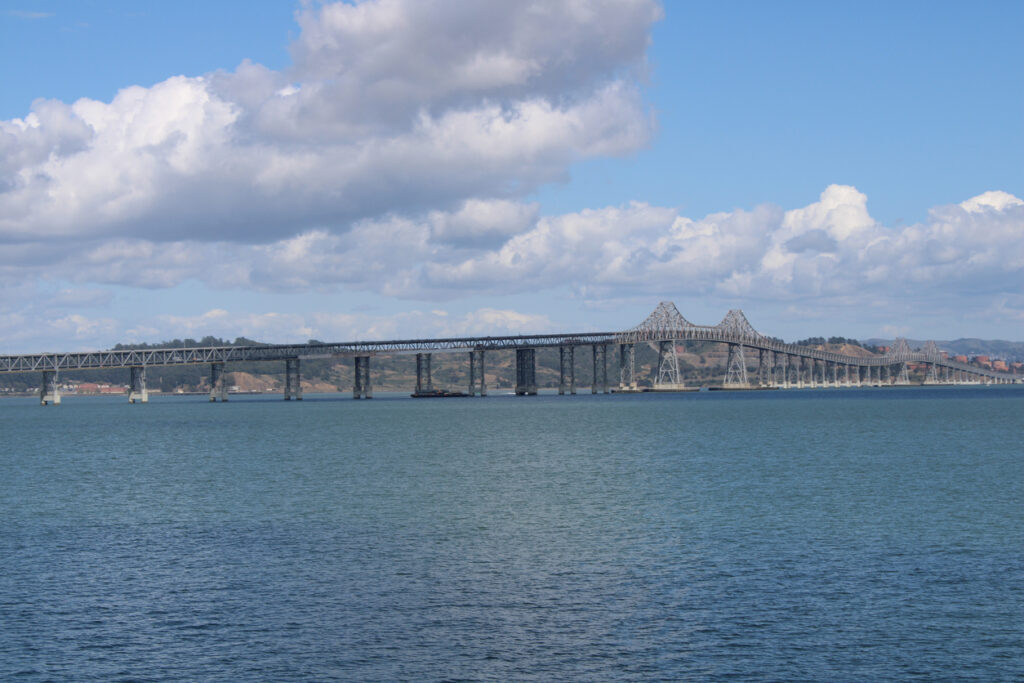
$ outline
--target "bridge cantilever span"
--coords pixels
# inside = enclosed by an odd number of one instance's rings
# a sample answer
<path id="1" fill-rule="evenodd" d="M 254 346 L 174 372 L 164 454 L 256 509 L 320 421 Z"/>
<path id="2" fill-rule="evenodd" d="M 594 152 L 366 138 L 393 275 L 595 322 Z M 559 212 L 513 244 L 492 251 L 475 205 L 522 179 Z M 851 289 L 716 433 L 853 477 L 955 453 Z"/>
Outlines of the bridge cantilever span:
<path id="1" fill-rule="evenodd" d="M 469 395 L 486 395 L 484 376 L 484 352 L 498 350 L 517 350 L 516 394 L 530 395 L 537 393 L 534 348 L 559 348 L 560 360 L 559 394 L 575 394 L 574 349 L 579 346 L 593 347 L 593 393 L 608 392 L 607 361 L 609 346 L 619 345 L 619 391 L 636 391 L 635 344 L 646 343 L 657 346 L 658 356 L 654 388 L 671 390 L 684 388 L 679 374 L 676 342 L 710 342 L 726 344 L 729 351 L 724 388 L 750 388 L 746 351 L 757 351 L 757 387 L 776 388 L 815 386 L 857 386 L 908 383 L 907 364 L 926 364 L 928 384 L 969 382 L 1021 382 L 1020 377 L 947 359 L 932 341 L 916 352 L 901 338 L 883 355 L 860 357 L 791 344 L 759 334 L 740 309 L 730 310 L 718 325 L 696 325 L 684 318 L 672 302 L 663 302 L 639 325 L 623 332 L 591 332 L 532 335 L 486 336 L 296 344 L 117 350 L 87 352 L 30 354 L 0 356 L 0 373 L 42 372 L 41 404 L 60 403 L 57 379 L 59 371 L 116 368 L 131 368 L 130 401 L 148 401 L 144 372 L 147 367 L 204 364 L 211 365 L 211 401 L 228 399 L 223 380 L 224 363 L 244 361 L 286 361 L 285 400 L 301 399 L 300 358 L 353 357 L 355 363 L 354 398 L 372 398 L 369 368 L 370 357 L 379 354 L 418 354 L 417 388 L 424 381 L 429 386 L 429 354 L 436 352 L 468 351 L 470 360 Z"/>

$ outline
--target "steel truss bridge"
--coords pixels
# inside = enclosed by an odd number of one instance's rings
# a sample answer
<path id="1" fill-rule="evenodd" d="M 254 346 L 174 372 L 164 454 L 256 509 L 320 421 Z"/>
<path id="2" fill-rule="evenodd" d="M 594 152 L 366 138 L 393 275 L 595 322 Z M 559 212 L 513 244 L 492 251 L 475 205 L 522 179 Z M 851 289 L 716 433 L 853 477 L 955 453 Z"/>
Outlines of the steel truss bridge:
<path id="1" fill-rule="evenodd" d="M 635 364 L 635 344 L 648 344 L 659 350 L 653 390 L 686 390 L 679 371 L 677 348 L 679 342 L 712 342 L 728 345 L 727 371 L 721 388 L 729 389 L 909 385 L 908 364 L 926 366 L 925 384 L 992 383 L 1020 383 L 1024 378 L 950 360 L 930 341 L 920 350 L 911 350 L 905 339 L 898 339 L 884 355 L 854 356 L 787 343 L 758 333 L 739 309 L 730 310 L 721 322 L 712 326 L 695 325 L 684 318 L 672 302 L 662 302 L 640 325 L 621 332 L 465 337 L 325 343 L 118 350 L 70 353 L 48 353 L 0 356 L 0 373 L 41 372 L 40 402 L 44 405 L 61 402 L 57 379 L 60 371 L 119 368 L 130 369 L 129 401 L 147 402 L 146 373 L 148 367 L 205 364 L 211 365 L 210 401 L 228 400 L 223 376 L 225 363 L 245 361 L 285 361 L 285 400 L 301 399 L 300 359 L 343 357 L 354 358 L 353 398 L 371 398 L 370 357 L 385 354 L 417 354 L 416 394 L 434 395 L 431 374 L 431 354 L 438 352 L 469 352 L 468 394 L 485 396 L 484 363 L 486 351 L 516 350 L 516 395 L 536 395 L 536 348 L 560 348 L 560 394 L 575 394 L 575 349 L 590 346 L 593 365 L 592 393 L 609 393 L 608 350 L 618 346 L 618 391 L 639 391 Z M 756 371 L 751 363 L 756 352 Z"/>

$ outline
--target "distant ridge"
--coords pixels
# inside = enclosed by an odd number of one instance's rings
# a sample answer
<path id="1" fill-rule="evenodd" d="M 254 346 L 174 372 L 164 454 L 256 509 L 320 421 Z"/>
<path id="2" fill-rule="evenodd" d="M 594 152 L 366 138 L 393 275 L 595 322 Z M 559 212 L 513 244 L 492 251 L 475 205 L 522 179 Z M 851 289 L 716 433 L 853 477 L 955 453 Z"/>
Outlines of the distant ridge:
<path id="1" fill-rule="evenodd" d="M 935 341 L 939 349 L 953 354 L 970 356 L 985 355 L 1010 361 L 1024 361 L 1024 342 L 1017 342 L 1002 340 L 986 340 L 974 338 L 963 338 L 950 341 Z M 869 345 L 886 346 L 893 344 L 893 339 L 883 339 L 873 338 L 862 342 Z M 921 348 L 926 341 L 922 340 L 907 339 L 910 348 Z"/>

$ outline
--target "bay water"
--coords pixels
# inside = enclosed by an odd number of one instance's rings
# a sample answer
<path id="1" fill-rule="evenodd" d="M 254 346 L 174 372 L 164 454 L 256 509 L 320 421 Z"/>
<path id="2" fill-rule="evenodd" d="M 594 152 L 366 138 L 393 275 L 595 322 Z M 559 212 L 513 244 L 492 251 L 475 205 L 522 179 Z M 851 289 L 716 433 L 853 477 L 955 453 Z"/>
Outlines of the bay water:
<path id="1" fill-rule="evenodd" d="M 415 400 L 397 394 L 359 402 L 339 396 L 308 396 L 300 403 L 246 395 L 215 405 L 199 397 L 154 397 L 149 405 L 128 405 L 124 398 L 65 398 L 63 406 L 42 408 L 32 399 L 0 399 L 0 681 L 295 681 L 728 680 L 733 681 L 1024 680 L 1024 386 L 511 397 Z"/>

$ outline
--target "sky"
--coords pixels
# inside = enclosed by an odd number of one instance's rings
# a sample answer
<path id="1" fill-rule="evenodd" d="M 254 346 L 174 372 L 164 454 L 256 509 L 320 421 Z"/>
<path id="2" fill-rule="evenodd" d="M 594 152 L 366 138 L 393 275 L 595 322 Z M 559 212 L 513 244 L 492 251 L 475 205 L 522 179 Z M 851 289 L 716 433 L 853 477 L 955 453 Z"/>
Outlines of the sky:
<path id="1" fill-rule="evenodd" d="M 670 300 L 695 324 L 713 324 L 738 307 L 761 333 L 792 340 L 813 336 L 934 339 L 977 337 L 1024 341 L 1024 40 L 1024 3 L 876 3 L 746 2 L 375 0 L 357 3 L 1 0 L 0 10 L 0 353 L 78 350 L 209 335 L 281 343 L 481 334 L 615 331 L 638 325 L 661 300 Z"/>

